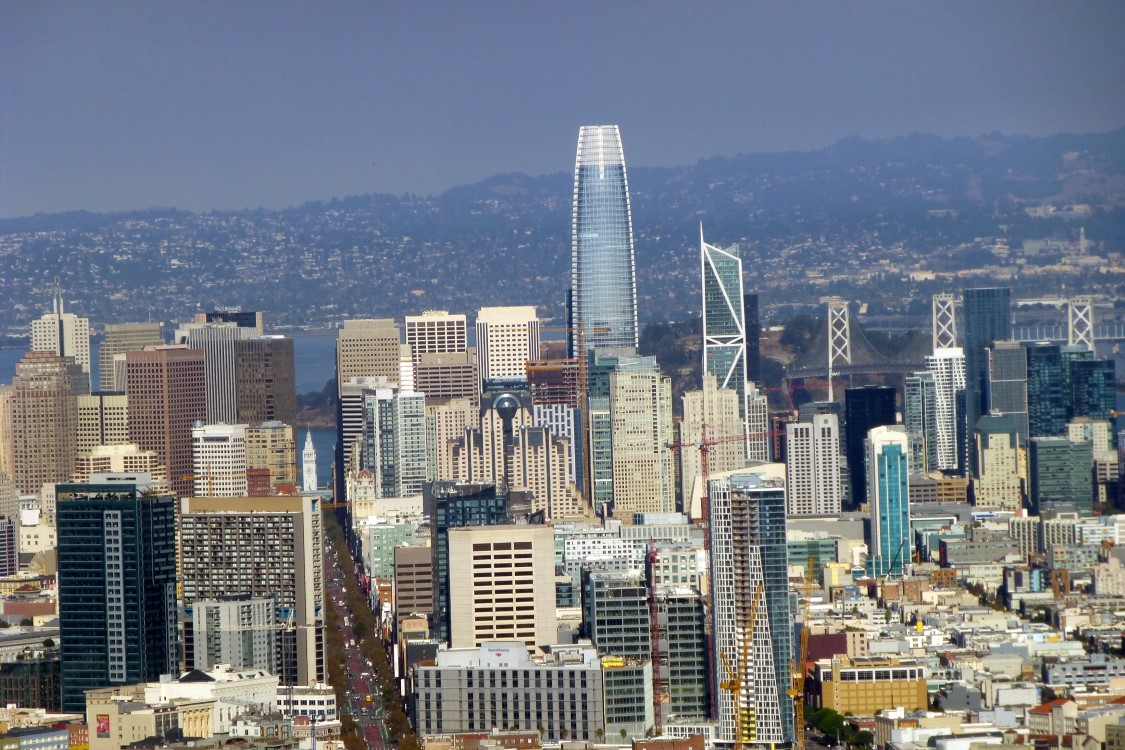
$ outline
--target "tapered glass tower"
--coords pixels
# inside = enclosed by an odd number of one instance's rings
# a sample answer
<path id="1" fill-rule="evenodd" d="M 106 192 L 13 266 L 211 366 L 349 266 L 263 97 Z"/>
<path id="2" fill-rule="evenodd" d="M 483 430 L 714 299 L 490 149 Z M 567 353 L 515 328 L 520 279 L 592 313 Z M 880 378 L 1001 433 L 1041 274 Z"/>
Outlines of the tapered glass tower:
<path id="1" fill-rule="evenodd" d="M 638 346 L 637 301 L 633 238 L 626 171 L 619 129 L 616 125 L 584 126 L 580 129 L 575 170 L 572 224 L 572 273 L 569 306 L 569 328 L 585 330 L 585 349 L 632 347 Z M 578 335 L 571 335 L 571 355 L 578 356 Z"/>
<path id="2" fill-rule="evenodd" d="M 745 432 L 746 412 L 747 349 L 741 258 L 737 245 L 725 249 L 706 243 L 703 239 L 701 226 L 700 232 L 703 321 L 703 369 L 705 373 L 716 375 L 718 388 L 732 390 L 739 394 L 739 415 L 743 422 Z"/>

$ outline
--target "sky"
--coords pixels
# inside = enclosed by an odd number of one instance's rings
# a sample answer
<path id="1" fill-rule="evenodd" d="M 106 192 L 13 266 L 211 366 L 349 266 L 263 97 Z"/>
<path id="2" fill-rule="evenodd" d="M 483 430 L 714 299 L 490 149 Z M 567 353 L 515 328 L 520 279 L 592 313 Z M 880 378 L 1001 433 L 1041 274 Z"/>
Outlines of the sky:
<path id="1" fill-rule="evenodd" d="M 1125 125 L 1125 3 L 1117 1 L 1060 3 L 1036 0 L 795 2 L 406 2 L 356 1 L 28 2 L 0 0 L 0 218 L 69 210 L 116 211 L 169 206 L 192 210 L 272 208 L 369 192 L 430 194 L 508 171 L 542 174 L 572 170 L 578 129 L 583 124 L 620 123 L 628 165 L 680 165 L 717 155 L 820 148 L 849 135 L 877 138 L 920 132 L 954 135 L 1102 132 Z"/>

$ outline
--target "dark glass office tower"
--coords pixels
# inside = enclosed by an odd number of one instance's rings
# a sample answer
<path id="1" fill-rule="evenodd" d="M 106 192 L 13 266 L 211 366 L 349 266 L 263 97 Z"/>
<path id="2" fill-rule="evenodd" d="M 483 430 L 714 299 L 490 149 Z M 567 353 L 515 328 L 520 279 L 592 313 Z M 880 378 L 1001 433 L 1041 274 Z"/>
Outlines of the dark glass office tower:
<path id="1" fill-rule="evenodd" d="M 65 712 L 85 713 L 85 690 L 154 680 L 177 671 L 179 658 L 176 595 L 176 551 L 175 502 L 172 497 L 147 495 L 145 487 L 130 483 L 60 484 L 57 489 L 58 576 L 62 675 L 62 705 Z"/>
<path id="2" fill-rule="evenodd" d="M 575 169 L 572 226 L 572 259 L 569 328 L 584 327 L 586 349 L 636 347 L 638 343 L 637 305 L 633 236 L 627 178 L 619 128 L 615 125 L 582 126 L 579 136 Z M 578 347 L 576 335 L 572 339 L 572 347 Z M 573 348 L 570 356 L 580 356 Z"/>
<path id="3" fill-rule="evenodd" d="M 989 406 L 986 401 L 988 370 L 985 348 L 990 347 L 996 340 L 1011 340 L 1010 288 L 987 288 L 965 289 L 963 295 L 964 338 L 963 343 L 966 368 L 966 381 L 964 419 L 959 436 L 962 474 L 977 473 L 975 450 L 971 450 L 967 437 L 973 434 L 977 421 L 982 414 L 988 414 Z"/>
<path id="4" fill-rule="evenodd" d="M 1073 442 L 1064 437 L 1044 437 L 1031 439 L 1029 447 L 1029 507 L 1032 513 L 1038 514 L 1061 505 L 1065 509 L 1089 513 L 1093 508 L 1093 456 L 1092 443 L 1087 441 Z"/>
<path id="5" fill-rule="evenodd" d="M 864 446 L 868 431 L 877 426 L 888 426 L 896 424 L 896 392 L 894 388 L 883 386 L 866 386 L 845 389 L 845 453 L 848 463 L 851 506 L 855 507 L 867 501 L 867 478 Z M 911 470 L 920 470 L 915 466 Z"/>
<path id="6" fill-rule="evenodd" d="M 504 525 L 510 520 L 509 494 L 505 486 L 491 483 L 475 483 L 461 484 L 450 481 L 426 482 L 423 495 L 424 511 L 430 520 L 431 546 L 433 550 L 434 618 L 433 628 L 438 639 L 448 642 L 450 638 L 449 546 L 448 537 L 449 528 Z"/>
<path id="7" fill-rule="evenodd" d="M 1043 342 L 1025 345 L 1027 360 L 1028 421 L 1030 438 L 1060 436 L 1065 432 L 1067 416 L 1067 402 L 1060 345 Z"/>
<path id="8" fill-rule="evenodd" d="M 1087 360 L 1072 362 L 1070 368 L 1071 401 L 1069 415 L 1073 417 L 1088 417 L 1094 419 L 1103 419 L 1112 421 L 1112 413 L 1115 407 L 1115 360 Z"/>
<path id="9" fill-rule="evenodd" d="M 1026 442 L 1029 436 L 1028 431 L 1027 358 L 1024 348 L 1016 341 L 997 341 L 989 351 L 989 389 L 987 398 L 992 413 L 1010 416 L 1016 422 L 1021 438 Z"/>
<path id="10" fill-rule="evenodd" d="M 746 343 L 746 369 L 747 379 L 762 387 L 760 349 L 760 322 L 758 293 L 746 293 L 743 297 L 744 303 L 743 307 L 744 311 Z"/>

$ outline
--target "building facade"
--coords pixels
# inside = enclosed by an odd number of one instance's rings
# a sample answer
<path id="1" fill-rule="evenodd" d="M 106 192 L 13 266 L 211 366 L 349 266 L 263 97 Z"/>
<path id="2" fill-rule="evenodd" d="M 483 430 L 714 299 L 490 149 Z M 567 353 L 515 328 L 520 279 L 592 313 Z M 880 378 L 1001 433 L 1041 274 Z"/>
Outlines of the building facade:
<path id="1" fill-rule="evenodd" d="M 240 594 L 258 598 L 277 595 L 281 659 L 278 674 L 283 684 L 305 685 L 324 681 L 324 622 L 323 535 L 320 502 L 316 497 L 255 497 L 191 498 L 184 501 L 179 518 L 184 605 Z"/>
<path id="2" fill-rule="evenodd" d="M 74 468 L 77 428 L 76 378 L 80 379 L 82 374 L 78 366 L 68 357 L 60 356 L 50 351 L 30 351 L 17 362 L 8 402 L 5 431 L 10 444 L 10 476 L 20 494 L 40 494 L 44 484 L 68 481 Z"/>
<path id="3" fill-rule="evenodd" d="M 737 694 L 713 688 L 719 724 L 717 740 L 734 743 L 740 727 L 742 743 L 785 743 L 793 741 L 792 702 L 788 695 L 792 650 L 785 512 L 785 482 L 751 471 L 712 478 L 710 485 L 709 531 L 711 536 L 711 581 L 713 646 L 712 673 L 718 683 L 721 663 L 737 664 L 741 688 Z"/>
<path id="4" fill-rule="evenodd" d="M 836 414 L 812 414 L 811 421 L 786 424 L 786 460 L 788 512 L 792 516 L 814 516 L 835 515 L 841 513 L 843 493 L 840 465 L 840 437 L 839 420 Z"/>
<path id="5" fill-rule="evenodd" d="M 58 573 L 63 710 L 70 712 L 85 712 L 87 690 L 156 679 L 177 670 L 179 655 L 176 558 L 175 500 L 169 496 L 147 495 L 147 486 L 127 483 L 103 484 L 60 484 L 57 489 Z"/>
<path id="6" fill-rule="evenodd" d="M 871 534 L 868 571 L 873 576 L 901 576 L 907 563 L 912 557 L 911 533 L 910 528 L 909 466 L 910 440 L 905 428 L 880 426 L 869 431 L 865 442 Z"/>
<path id="7" fill-rule="evenodd" d="M 638 342 L 636 279 L 631 211 L 625 163 L 619 129 L 616 125 L 582 126 L 579 134 L 574 179 L 572 230 L 572 257 L 568 329 L 583 329 L 586 349 L 613 348 L 637 348 Z M 579 356 L 577 335 L 571 333 L 571 356 Z"/>
<path id="8" fill-rule="evenodd" d="M 520 641 L 531 650 L 556 641 L 554 609 L 554 547 L 553 530 L 549 526 L 525 524 L 449 529 L 450 647 L 469 648 L 481 646 L 490 641 Z"/>
<path id="9" fill-rule="evenodd" d="M 123 370 L 119 379 L 116 362 L 123 361 L 125 352 L 143 349 L 146 346 L 158 346 L 163 344 L 161 323 L 136 323 L 106 324 L 98 356 L 99 366 L 98 391 L 125 391 Z"/>
<path id="10" fill-rule="evenodd" d="M 131 440 L 142 449 L 154 451 L 168 471 L 175 497 L 186 497 L 192 493 L 192 472 L 192 429 L 196 421 L 203 420 L 206 414 L 204 351 L 180 346 L 159 346 L 126 352 L 126 393 L 129 398 L 129 432 Z"/>
<path id="11" fill-rule="evenodd" d="M 856 507 L 869 501 L 865 455 L 865 444 L 868 433 L 873 427 L 894 425 L 896 421 L 896 389 L 884 386 L 866 386 L 845 389 L 845 400 L 844 441 L 848 467 L 851 506 Z"/>
<path id="12" fill-rule="evenodd" d="M 481 393 L 516 382 L 523 383 L 527 381 L 526 363 L 540 356 L 540 326 L 535 306 L 483 307 L 478 312 L 476 322 L 476 343 Z"/>

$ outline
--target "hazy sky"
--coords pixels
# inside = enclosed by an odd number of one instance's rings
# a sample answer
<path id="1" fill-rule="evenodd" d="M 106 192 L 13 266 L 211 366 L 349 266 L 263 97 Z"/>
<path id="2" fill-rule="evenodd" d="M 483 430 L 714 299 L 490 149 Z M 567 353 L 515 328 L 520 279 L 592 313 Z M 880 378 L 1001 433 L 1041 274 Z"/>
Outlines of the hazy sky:
<path id="1" fill-rule="evenodd" d="M 619 122 L 629 165 L 675 165 L 714 155 L 821 147 L 848 135 L 879 137 L 915 132 L 974 135 L 995 130 L 1029 134 L 1107 130 L 1125 125 L 1125 2 L 744 2 L 706 4 L 679 2 L 251 2 L 32 2 L 0 0 L 0 217 L 74 209 L 113 210 L 166 206 L 195 209 L 287 206 L 307 200 L 375 191 L 432 193 L 508 170 L 535 174 L 572 170 L 578 127 L 585 123 Z"/>

